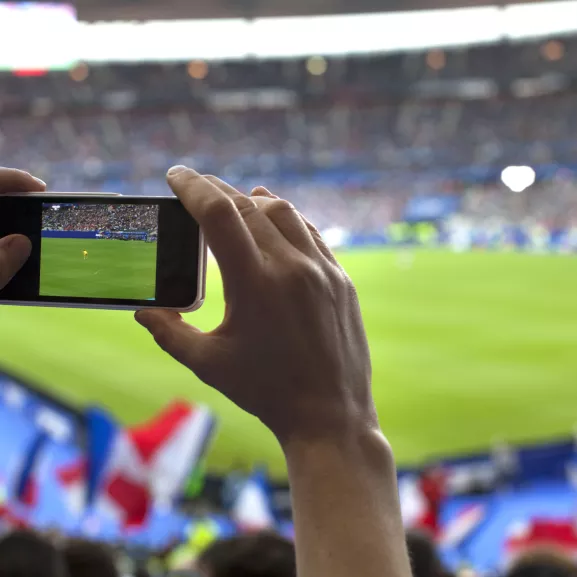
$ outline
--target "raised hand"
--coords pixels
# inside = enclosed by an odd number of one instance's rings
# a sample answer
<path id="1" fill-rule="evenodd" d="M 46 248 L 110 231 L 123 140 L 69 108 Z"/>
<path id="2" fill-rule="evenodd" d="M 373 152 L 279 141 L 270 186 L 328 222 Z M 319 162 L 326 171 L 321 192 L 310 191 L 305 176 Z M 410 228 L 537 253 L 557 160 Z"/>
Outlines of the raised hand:
<path id="1" fill-rule="evenodd" d="M 188 324 L 176 313 L 164 311 L 139 311 L 137 320 L 147 327 L 162 348 L 192 370 L 203 381 L 219 390 L 241 407 L 260 418 L 282 441 L 297 431 L 300 435 L 326 435 L 337 430 L 353 418 L 377 426 L 370 391 L 371 372 L 368 348 L 355 290 L 348 276 L 338 264 L 316 230 L 287 201 L 281 200 L 262 188 L 257 188 L 249 198 L 215 177 L 204 177 L 191 170 L 178 167 L 169 172 L 168 181 L 172 189 L 201 227 L 221 269 L 226 299 L 226 313 L 222 324 L 209 333 L 202 333 Z"/>
<path id="2" fill-rule="evenodd" d="M 204 381 L 262 420 L 278 437 L 287 461 L 295 524 L 298 577 L 408 577 L 410 573 L 399 506 L 394 463 L 388 444 L 380 432 L 371 395 L 371 373 L 369 353 L 355 289 L 322 240 L 320 234 L 289 203 L 258 187 L 249 198 L 215 177 L 205 177 L 181 166 L 169 171 L 168 182 L 185 207 L 199 223 L 220 266 L 224 287 L 226 310 L 222 325 L 205 334 L 185 322 L 177 313 L 158 310 L 139 311 L 136 317 L 152 334 L 160 346 Z"/>

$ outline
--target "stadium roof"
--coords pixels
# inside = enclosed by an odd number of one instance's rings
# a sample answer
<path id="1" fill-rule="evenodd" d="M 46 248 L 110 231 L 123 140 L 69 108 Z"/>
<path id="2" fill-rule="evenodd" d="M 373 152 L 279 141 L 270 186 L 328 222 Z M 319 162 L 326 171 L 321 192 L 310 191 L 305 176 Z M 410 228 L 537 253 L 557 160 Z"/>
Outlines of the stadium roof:
<path id="1" fill-rule="evenodd" d="M 88 21 L 105 20 L 139 20 L 185 18 L 227 18 L 335 14 L 393 11 L 480 6 L 517 3 L 540 2 L 545 0 L 357 0 L 180 0 L 70 0 L 77 7 L 79 19 Z"/>

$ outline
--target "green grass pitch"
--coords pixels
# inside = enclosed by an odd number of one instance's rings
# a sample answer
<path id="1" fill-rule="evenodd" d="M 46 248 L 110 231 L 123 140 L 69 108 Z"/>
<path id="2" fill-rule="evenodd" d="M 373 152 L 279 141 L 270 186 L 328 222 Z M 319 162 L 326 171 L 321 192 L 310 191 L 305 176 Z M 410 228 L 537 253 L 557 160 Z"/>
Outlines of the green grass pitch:
<path id="1" fill-rule="evenodd" d="M 41 242 L 41 262 L 40 295 L 47 296 L 109 298 L 121 298 L 145 300 L 155 297 L 157 244 L 140 241 L 127 241 L 104 239 L 75 239 L 43 238 Z M 83 254 L 85 250 L 89 254 L 85 260 Z"/>
<path id="2" fill-rule="evenodd" d="M 411 464 L 429 456 L 484 448 L 496 438 L 514 441 L 537 440 L 572 432 L 577 419 L 577 257 L 478 253 L 454 254 L 444 251 L 419 252 L 408 270 L 397 266 L 398 253 L 378 250 L 340 253 L 339 258 L 357 284 L 372 351 L 374 391 L 382 425 L 401 464 Z M 201 384 L 192 374 L 158 349 L 146 331 L 135 323 L 130 312 L 0 307 L 0 364 L 33 379 L 77 403 L 104 403 L 127 424 L 146 418 L 176 395 L 210 404 L 220 417 L 219 434 L 210 454 L 209 468 L 222 471 L 233 463 L 267 462 L 275 475 L 284 475 L 283 457 L 275 441 L 257 420 L 243 413 L 215 391 Z M 214 264 L 209 269 L 207 300 L 202 309 L 188 318 L 204 330 L 214 327 L 222 317 L 223 304 L 218 272 Z"/>

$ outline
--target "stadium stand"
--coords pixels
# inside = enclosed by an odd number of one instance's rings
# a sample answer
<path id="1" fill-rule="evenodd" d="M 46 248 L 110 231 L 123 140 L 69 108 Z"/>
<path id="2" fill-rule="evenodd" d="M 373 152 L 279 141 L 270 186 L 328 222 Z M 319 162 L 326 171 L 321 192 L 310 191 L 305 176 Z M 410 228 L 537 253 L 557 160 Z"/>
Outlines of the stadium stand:
<path id="1" fill-rule="evenodd" d="M 29 167 L 59 190 L 100 190 L 136 194 L 156 194 L 163 189 L 161 175 L 171 164 L 190 163 L 205 173 L 218 173 L 247 190 L 261 178 L 290 200 L 322 229 L 343 227 L 355 232 L 374 233 L 404 218 L 410 197 L 453 197 L 450 210 L 460 209 L 463 215 L 477 221 L 491 218 L 518 225 L 532 221 L 550 229 L 571 229 L 577 217 L 573 194 L 575 175 L 573 135 L 576 121 L 573 109 L 572 77 L 567 68 L 577 47 L 573 39 L 564 42 L 564 65 L 538 58 L 542 43 L 505 47 L 472 48 L 461 55 L 447 51 L 442 70 L 431 70 L 422 54 L 329 61 L 324 76 L 308 75 L 305 63 L 266 62 L 262 67 L 245 63 L 211 64 L 202 80 L 191 78 L 185 65 L 161 65 L 90 67 L 81 83 L 60 72 L 41 78 L 10 78 L 1 101 L 5 115 L 0 126 L 2 156 L 6 164 Z M 534 167 L 539 184 L 520 199 L 508 194 L 498 175 L 505 166 L 522 164 Z M 465 97 L 458 92 L 470 76 L 480 80 Z M 529 61 L 532 66 L 517 65 Z"/>
<path id="2" fill-rule="evenodd" d="M 164 173 L 169 166 L 183 163 L 221 176 L 244 191 L 263 182 L 296 205 L 336 246 L 390 244 L 402 246 L 450 244 L 457 250 L 477 247 L 577 253 L 576 79 L 577 38 L 540 39 L 395 54 L 346 55 L 254 61 L 203 61 L 127 64 L 78 63 L 68 71 L 26 75 L 4 73 L 0 78 L 0 156 L 3 165 L 25 168 L 50 183 L 51 189 L 61 191 L 107 191 L 139 195 L 165 194 Z M 208 513 L 193 499 L 192 508 L 156 507 L 137 530 L 128 531 L 97 509 L 76 513 L 85 501 L 66 488 L 68 467 L 86 454 L 87 416 L 84 408 L 69 406 L 8 374 L 0 375 L 0 522 L 5 528 L 28 527 L 115 544 L 133 573 L 141 564 L 165 574 L 165 563 L 174 568 L 188 567 L 201 549 L 216 538 L 235 534 L 243 524 L 255 529 L 275 529 L 292 538 L 288 488 L 281 484 L 274 493 L 262 470 L 208 478 L 201 499 Z M 575 448 L 570 438 L 544 444 L 509 448 L 515 465 L 503 474 L 499 456 L 489 453 L 442 458 L 433 464 L 440 478 L 424 480 L 422 469 L 400 470 L 399 481 L 406 526 L 434 529 L 442 561 L 453 570 L 471 567 L 483 574 L 502 569 L 528 547 L 553 545 L 574 556 L 577 544 L 573 521 Z M 513 192 L 503 176 L 504 167 L 531 166 L 534 182 L 520 195 Z M 123 215 L 108 228 L 122 230 L 152 228 L 147 215 Z M 53 215 L 45 228 L 57 232 L 71 227 L 66 210 Z M 75 221 L 74 230 L 93 230 L 89 213 L 84 224 Z M 42 459 L 34 459 L 35 444 L 43 445 Z M 97 13 L 100 7 L 86 5 L 87 13 Z M 439 505 L 431 521 L 431 500 Z"/>

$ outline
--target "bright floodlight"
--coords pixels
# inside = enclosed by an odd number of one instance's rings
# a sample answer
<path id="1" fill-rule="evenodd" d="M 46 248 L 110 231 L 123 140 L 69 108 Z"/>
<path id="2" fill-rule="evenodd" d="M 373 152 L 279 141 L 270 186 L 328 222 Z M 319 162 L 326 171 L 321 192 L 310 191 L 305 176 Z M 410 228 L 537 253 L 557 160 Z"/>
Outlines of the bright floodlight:
<path id="1" fill-rule="evenodd" d="M 502 171 L 501 176 L 502 181 L 511 191 L 519 193 L 522 192 L 533 184 L 536 179 L 536 174 L 533 168 L 526 166 L 509 166 Z"/>
<path id="2" fill-rule="evenodd" d="M 348 237 L 347 231 L 340 227 L 332 227 L 322 231 L 322 236 L 324 240 L 328 247 L 332 249 L 339 248 L 343 246 L 347 243 Z"/>

